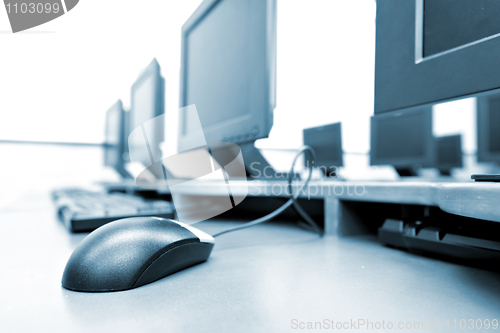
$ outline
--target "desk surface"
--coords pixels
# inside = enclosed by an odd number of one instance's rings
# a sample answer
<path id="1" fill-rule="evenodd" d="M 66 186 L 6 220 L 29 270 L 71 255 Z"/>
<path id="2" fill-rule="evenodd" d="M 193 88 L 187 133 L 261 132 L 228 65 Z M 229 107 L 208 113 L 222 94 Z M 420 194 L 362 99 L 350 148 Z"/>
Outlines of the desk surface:
<path id="1" fill-rule="evenodd" d="M 272 223 L 225 235 L 216 240 L 216 246 L 208 262 L 175 274 L 152 284 L 130 291 L 111 293 L 81 293 L 69 291 L 61 287 L 60 280 L 67 258 L 86 234 L 70 235 L 55 218 L 53 209 L 47 197 L 43 202 L 22 211 L 0 213 L 0 261 L 3 266 L 0 276 L 0 292 L 1 298 L 0 331 L 123 332 L 155 331 L 162 332 L 270 332 L 292 331 L 292 320 L 296 318 L 299 322 L 367 320 L 374 322 L 423 322 L 426 332 L 430 321 L 440 320 L 440 329 L 446 332 L 446 319 L 500 319 L 500 274 L 421 257 L 381 246 L 370 236 L 339 238 L 331 236 L 322 238 L 288 224 Z M 201 229 L 211 232 L 227 226 L 228 222 L 211 222 L 197 225 Z"/>
<path id="2" fill-rule="evenodd" d="M 337 200 L 394 203 L 435 206 L 449 213 L 474 218 L 500 222 L 500 183 L 492 182 L 456 181 L 450 178 L 433 180 L 419 179 L 412 179 L 397 181 L 341 181 L 334 179 L 316 179 L 310 182 L 307 190 L 302 191 L 302 197 L 311 198 L 323 198 Z M 230 181 L 232 195 L 267 196 L 280 196 L 287 197 L 289 194 L 287 180 L 275 181 Z M 207 181 L 203 183 L 198 183 L 193 186 L 186 186 L 171 192 L 186 195 L 204 195 L 208 196 L 227 195 L 226 185 L 219 182 Z M 301 186 L 301 182 L 294 184 L 295 192 Z M 170 192 L 170 189 L 163 192 Z"/>

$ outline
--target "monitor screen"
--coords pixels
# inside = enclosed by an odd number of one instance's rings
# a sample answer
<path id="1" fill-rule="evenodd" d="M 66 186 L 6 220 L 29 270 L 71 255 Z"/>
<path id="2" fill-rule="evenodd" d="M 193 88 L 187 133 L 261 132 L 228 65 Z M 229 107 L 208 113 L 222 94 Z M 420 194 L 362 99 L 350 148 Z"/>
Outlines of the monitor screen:
<path id="1" fill-rule="evenodd" d="M 226 0 L 220 2 L 192 29 L 187 38 L 187 47 L 188 51 L 186 55 L 187 77 L 186 105 L 195 104 L 203 127 L 208 128 L 214 125 L 229 122 L 250 113 L 249 93 L 253 72 L 252 66 L 258 65 L 255 60 L 265 59 L 265 55 L 259 50 L 253 49 L 246 37 L 250 35 L 252 30 L 252 17 L 248 15 L 251 5 L 249 1 L 238 1 Z"/>
<path id="2" fill-rule="evenodd" d="M 434 159 L 434 139 L 432 135 L 432 108 L 423 108 L 415 111 L 378 116 L 371 118 L 371 165 L 375 165 L 388 164 L 397 167 L 412 167 L 416 165 L 425 166 L 432 166 Z"/>
<path id="3" fill-rule="evenodd" d="M 164 138 L 164 118 L 158 118 L 152 123 L 147 123 L 152 119 L 164 114 L 164 86 L 163 79 L 160 74 L 160 68 L 158 63 L 155 58 L 148 66 L 132 86 L 131 93 L 131 108 L 128 121 L 128 126 L 131 133 L 142 126 L 139 135 L 130 135 L 128 140 L 130 156 L 132 162 L 140 162 L 147 165 L 152 164 L 151 155 L 156 159 L 161 159 L 160 144 Z"/>
<path id="4" fill-rule="evenodd" d="M 337 123 L 303 130 L 303 140 L 305 145 L 311 146 L 314 150 L 316 155 L 316 159 L 314 163 L 315 167 L 325 168 L 327 171 L 334 170 L 343 165 L 341 133 L 341 124 Z M 305 165 L 308 166 L 309 161 L 305 158 Z"/>
<path id="5" fill-rule="evenodd" d="M 142 81 L 140 85 L 138 85 L 134 91 L 131 108 L 132 112 L 130 122 L 131 120 L 131 128 L 135 128 L 156 116 L 155 104 L 156 96 L 155 79 L 153 76 L 149 76 Z"/>
<path id="6" fill-rule="evenodd" d="M 182 41 L 181 98 L 181 107 L 195 104 L 207 142 L 220 141 L 239 143 L 252 142 L 259 138 L 267 137 L 272 125 L 272 111 L 274 107 L 275 15 L 270 4 L 275 0 L 255 0 L 251 1 L 231 0 L 205 0 L 183 27 Z M 184 142 L 189 140 L 190 131 L 189 118 L 181 114 L 179 146 L 181 150 Z"/>
<path id="7" fill-rule="evenodd" d="M 493 36 L 500 33 L 500 1 L 496 0 L 484 0 L 480 1 L 462 0 L 424 0 L 423 31 L 423 56 L 425 57 L 433 55 L 475 42 L 485 38 Z"/>

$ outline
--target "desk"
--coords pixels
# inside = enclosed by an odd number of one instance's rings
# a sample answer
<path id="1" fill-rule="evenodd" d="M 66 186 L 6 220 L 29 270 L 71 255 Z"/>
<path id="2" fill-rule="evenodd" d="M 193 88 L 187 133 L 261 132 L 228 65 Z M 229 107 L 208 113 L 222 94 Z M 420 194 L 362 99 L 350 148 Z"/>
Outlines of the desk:
<path id="1" fill-rule="evenodd" d="M 410 180 L 406 181 L 351 181 L 325 180 L 311 180 L 307 189 L 302 192 L 300 198 L 324 200 L 324 222 L 326 234 L 340 236 L 359 234 L 363 232 L 362 222 L 357 220 L 344 204 L 351 202 L 365 202 L 437 207 L 447 213 L 478 219 L 500 222 L 500 183 L 484 182 L 467 182 L 443 181 Z M 253 197 L 289 197 L 287 181 L 255 181 L 232 181 L 231 190 L 233 195 L 247 195 Z M 203 195 L 208 196 L 214 196 L 227 195 L 227 190 L 225 185 L 218 182 L 208 181 L 191 187 L 184 187 L 178 195 L 186 197 Z M 171 193 L 168 189 L 162 193 Z M 300 181 L 295 188 L 300 188 Z"/>
<path id="2" fill-rule="evenodd" d="M 373 236 L 342 237 L 328 236 L 322 238 L 289 224 L 270 223 L 222 236 L 216 240 L 216 245 L 209 261 L 135 290 L 111 293 L 79 293 L 63 289 L 59 283 L 67 258 L 86 234 L 69 234 L 54 216 L 54 210 L 47 196 L 30 209 L 0 213 L 0 260 L 2 267 L 0 278 L 0 332 L 30 332 L 39 331 L 64 332 L 297 332 L 292 327 L 293 318 L 301 322 L 330 320 L 341 321 L 364 319 L 374 322 L 422 322 L 427 332 L 430 320 L 440 322 L 440 329 L 447 332 L 445 319 L 500 319 L 500 274 L 435 260 L 384 247 L 377 243 Z M 227 226 L 230 222 L 205 222 L 197 226 L 210 233 Z"/>

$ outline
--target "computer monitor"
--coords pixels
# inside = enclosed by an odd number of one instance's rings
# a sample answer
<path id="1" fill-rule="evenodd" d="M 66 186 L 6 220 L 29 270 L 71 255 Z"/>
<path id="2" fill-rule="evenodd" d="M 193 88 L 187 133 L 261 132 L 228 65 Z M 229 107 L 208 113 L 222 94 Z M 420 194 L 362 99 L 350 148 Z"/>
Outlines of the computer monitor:
<path id="1" fill-rule="evenodd" d="M 500 88 L 500 66 L 496 65 L 500 57 L 500 1 L 487 0 L 377 0 L 376 27 L 375 102 L 375 111 L 376 115 L 467 97 L 495 92 Z"/>
<path id="2" fill-rule="evenodd" d="M 132 86 L 131 91 L 131 107 L 128 122 L 129 132 L 141 126 L 148 121 L 160 115 L 164 114 L 164 93 L 165 89 L 160 67 L 156 59 L 153 59 Z M 140 162 L 146 165 L 152 165 L 151 156 L 161 156 L 160 143 L 164 141 L 164 123 L 161 121 L 156 121 L 153 126 L 143 130 L 147 133 L 148 145 L 148 149 L 144 149 L 144 136 L 130 136 L 128 140 L 130 155 L 134 157 L 134 162 Z"/>
<path id="3" fill-rule="evenodd" d="M 459 168 L 463 167 L 462 150 L 462 146 L 461 135 L 451 135 L 449 136 L 435 137 L 435 149 L 436 153 L 435 162 L 435 166 L 439 171 L 441 175 L 446 176 L 451 175 L 451 169 L 455 168 Z"/>
<path id="4" fill-rule="evenodd" d="M 303 143 L 312 147 L 315 150 L 316 158 L 313 165 L 309 159 L 304 159 L 304 163 L 306 167 L 318 167 L 326 177 L 333 177 L 337 175 L 338 166 L 339 167 L 343 166 L 342 142 L 341 137 L 341 122 L 307 129 L 303 130 Z"/>
<path id="5" fill-rule="evenodd" d="M 425 167 L 433 167 L 435 154 L 434 145 L 434 138 L 432 134 L 432 107 L 423 107 L 412 111 L 385 114 L 371 117 L 371 138 L 370 165 L 393 165 L 400 176 L 416 176 L 418 168 Z"/>
<path id="6" fill-rule="evenodd" d="M 479 162 L 492 162 L 500 164 L 500 95 L 493 95 L 489 96 L 485 96 L 477 98 L 477 158 Z"/>
<path id="7" fill-rule="evenodd" d="M 182 27 L 182 50 L 180 92 L 180 107 L 195 104 L 207 142 L 230 142 L 238 144 L 242 151 L 247 171 L 251 175 L 262 174 L 263 169 L 270 166 L 253 144 L 255 140 L 268 137 L 273 124 L 273 113 L 276 103 L 276 0 L 204 0 Z M 179 151 L 193 148 L 195 138 L 192 134 L 192 123 L 185 112 L 180 114 Z"/>
<path id="8" fill-rule="evenodd" d="M 129 174 L 125 171 L 124 166 L 125 162 L 123 156 L 125 152 L 125 143 L 126 139 L 125 134 L 125 113 L 123 109 L 121 100 L 119 100 L 111 106 L 106 113 L 105 132 L 104 155 L 104 165 L 113 168 L 122 176 L 128 178 Z"/>

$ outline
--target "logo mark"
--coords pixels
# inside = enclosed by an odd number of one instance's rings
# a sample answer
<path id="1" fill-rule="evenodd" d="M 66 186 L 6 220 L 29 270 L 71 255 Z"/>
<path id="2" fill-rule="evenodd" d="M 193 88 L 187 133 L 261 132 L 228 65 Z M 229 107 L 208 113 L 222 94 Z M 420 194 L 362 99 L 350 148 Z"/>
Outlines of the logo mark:
<path id="1" fill-rule="evenodd" d="M 68 12 L 76 6 L 79 0 L 4 0 L 4 3 L 10 23 L 13 33 L 19 32 L 25 30 L 35 27 L 55 19 L 63 15 Z"/>
<path id="2" fill-rule="evenodd" d="M 130 170 L 134 176 L 136 184 L 140 187 L 150 189 L 169 189 L 174 203 L 179 220 L 189 224 L 200 222 L 216 216 L 233 208 L 243 201 L 248 193 L 243 156 L 239 146 L 235 144 L 223 142 L 211 142 L 207 145 L 195 105 L 191 105 L 181 109 L 192 120 L 191 124 L 194 128 L 193 134 L 196 138 L 192 147 L 187 147 L 183 152 L 164 158 L 157 144 L 162 135 L 161 130 L 165 121 L 164 114 L 147 121 L 132 131 L 128 139 L 131 164 L 136 165 Z"/>

